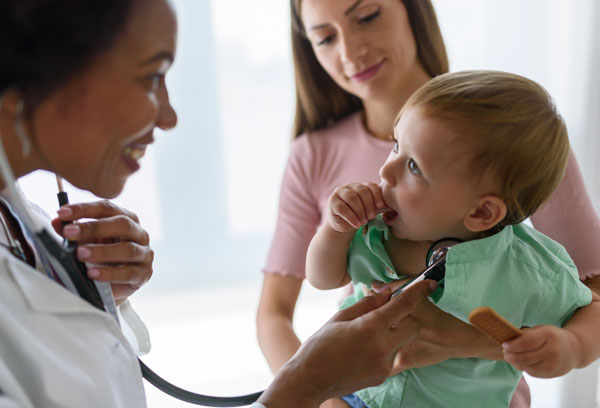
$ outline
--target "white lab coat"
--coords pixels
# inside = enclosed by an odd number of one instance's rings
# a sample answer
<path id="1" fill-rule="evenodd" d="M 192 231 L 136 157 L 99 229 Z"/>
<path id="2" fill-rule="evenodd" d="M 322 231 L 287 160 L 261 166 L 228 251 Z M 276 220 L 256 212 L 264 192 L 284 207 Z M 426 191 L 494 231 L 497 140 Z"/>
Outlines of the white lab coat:
<path id="1" fill-rule="evenodd" d="M 49 278 L 43 273 L 18 260 L 4 246 L 0 249 L 0 408 L 17 407 L 42 407 L 46 408 L 63 407 L 126 407 L 130 408 L 146 406 L 141 374 L 135 352 L 112 316 L 93 307 Z M 149 345 L 142 322 L 134 322 L 138 332 L 141 326 L 142 332 L 137 341 L 143 347 Z"/>

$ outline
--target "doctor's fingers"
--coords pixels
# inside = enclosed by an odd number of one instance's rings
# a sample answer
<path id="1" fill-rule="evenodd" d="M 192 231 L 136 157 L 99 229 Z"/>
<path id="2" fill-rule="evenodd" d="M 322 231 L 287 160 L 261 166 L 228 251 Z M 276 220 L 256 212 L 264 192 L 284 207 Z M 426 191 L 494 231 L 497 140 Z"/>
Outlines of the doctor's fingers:
<path id="1" fill-rule="evenodd" d="M 151 265 L 147 264 L 142 265 L 128 264 L 121 265 L 112 266 L 102 265 L 95 265 L 88 269 L 88 276 L 93 279 L 104 282 L 109 282 L 115 286 L 127 285 L 131 287 L 132 292 L 144 285 L 151 277 L 153 272 Z"/>
<path id="2" fill-rule="evenodd" d="M 388 300 L 390 296 L 390 291 L 377 293 L 370 296 L 365 297 L 355 304 L 336 313 L 330 320 L 330 322 L 351 321 L 366 315 L 384 305 Z"/>
<path id="3" fill-rule="evenodd" d="M 69 204 L 61 207 L 58 211 L 59 218 L 64 221 L 73 221 L 85 218 L 98 219 L 111 217 L 121 215 L 128 217 L 134 222 L 139 224 L 139 219 L 136 214 L 126 209 L 119 206 L 108 200 L 103 200 L 89 203 Z"/>
<path id="4" fill-rule="evenodd" d="M 79 222 L 67 225 L 63 229 L 63 234 L 66 238 L 82 243 L 132 241 L 142 245 L 148 245 L 150 240 L 149 235 L 141 226 L 128 216 L 122 215 L 117 215 L 111 217 Z"/>
<path id="5" fill-rule="evenodd" d="M 141 287 L 141 285 L 119 284 L 112 283 L 111 286 L 116 305 L 120 305 L 122 303 L 134 293 Z"/>
<path id="6" fill-rule="evenodd" d="M 418 304 L 431 294 L 433 288 L 429 281 L 426 280 L 418 283 L 393 298 L 387 303 L 373 312 L 374 315 L 392 329 L 396 328 L 404 320 L 410 321 L 412 320 L 417 321 L 411 314 Z"/>
<path id="7" fill-rule="evenodd" d="M 97 264 L 104 264 L 108 265 L 115 264 L 152 264 L 154 257 L 154 251 L 149 246 L 145 246 L 129 241 L 106 244 L 95 244 L 79 245 L 77 248 L 77 257 L 79 261 Z"/>
<path id="8" fill-rule="evenodd" d="M 377 313 L 383 308 L 391 304 L 387 301 L 391 293 L 387 291 L 363 298 L 354 305 L 339 312 L 328 322 L 329 326 L 338 324 L 345 325 L 346 336 L 352 337 L 359 343 L 368 344 L 368 347 L 364 347 L 363 352 L 369 354 L 370 360 L 384 358 L 388 360 L 390 370 L 398 348 L 415 338 L 418 333 L 420 325 L 412 316 L 399 313 L 393 308 L 382 313 Z M 408 305 L 413 301 L 409 300 L 405 302 L 396 302 Z"/>

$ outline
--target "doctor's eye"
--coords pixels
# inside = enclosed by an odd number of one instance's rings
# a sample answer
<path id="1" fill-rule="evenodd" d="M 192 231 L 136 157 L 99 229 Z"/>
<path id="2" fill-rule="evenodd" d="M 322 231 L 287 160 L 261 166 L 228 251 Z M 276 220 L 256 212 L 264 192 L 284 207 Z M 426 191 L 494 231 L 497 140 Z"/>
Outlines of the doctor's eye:
<path id="1" fill-rule="evenodd" d="M 413 159 L 409 159 L 407 163 L 407 166 L 409 170 L 409 172 L 415 175 L 422 175 L 421 171 L 416 163 Z"/>
<path id="2" fill-rule="evenodd" d="M 164 74 L 158 73 L 157 74 L 153 74 L 145 77 L 144 78 L 143 77 L 144 85 L 148 91 L 152 92 L 156 92 L 159 88 L 164 77 Z"/>

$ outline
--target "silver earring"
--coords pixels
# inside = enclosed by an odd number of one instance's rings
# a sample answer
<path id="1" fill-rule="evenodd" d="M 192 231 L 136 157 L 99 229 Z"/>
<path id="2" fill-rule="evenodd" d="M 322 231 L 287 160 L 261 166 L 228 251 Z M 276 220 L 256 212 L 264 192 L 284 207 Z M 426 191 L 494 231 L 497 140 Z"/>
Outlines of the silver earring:
<path id="1" fill-rule="evenodd" d="M 22 147 L 22 157 L 27 157 L 31 150 L 31 139 L 29 134 L 23 123 L 23 118 L 24 102 L 21 98 L 17 103 L 16 110 L 16 115 L 14 124 L 16 133 Z"/>

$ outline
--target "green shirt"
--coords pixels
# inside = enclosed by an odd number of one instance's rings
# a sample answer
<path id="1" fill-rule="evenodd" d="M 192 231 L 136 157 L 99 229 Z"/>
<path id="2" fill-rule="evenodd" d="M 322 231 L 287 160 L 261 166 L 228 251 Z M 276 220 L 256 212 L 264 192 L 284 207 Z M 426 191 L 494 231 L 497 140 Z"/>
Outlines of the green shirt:
<path id="1" fill-rule="evenodd" d="M 547 324 L 562 326 L 572 315 L 576 309 L 591 302 L 591 291 L 580 282 L 576 267 L 562 246 L 544 235 L 523 224 L 505 227 L 502 231 L 492 236 L 455 245 L 447 253 L 445 278 L 431 298 L 439 308 L 466 322 L 470 311 L 479 306 L 490 306 L 517 327 Z M 508 363 L 475 358 L 451 359 L 436 365 L 408 370 L 386 380 L 382 385 L 362 390 L 356 393 L 372 408 L 385 407 L 507 407 L 522 373 Z M 385 282 L 403 277 L 397 275 L 383 245 L 388 233 L 388 226 L 379 217 L 355 234 L 348 253 L 348 271 L 355 286 L 355 292 L 341 304 L 346 308 L 362 297 L 361 285 L 377 280 Z"/>

